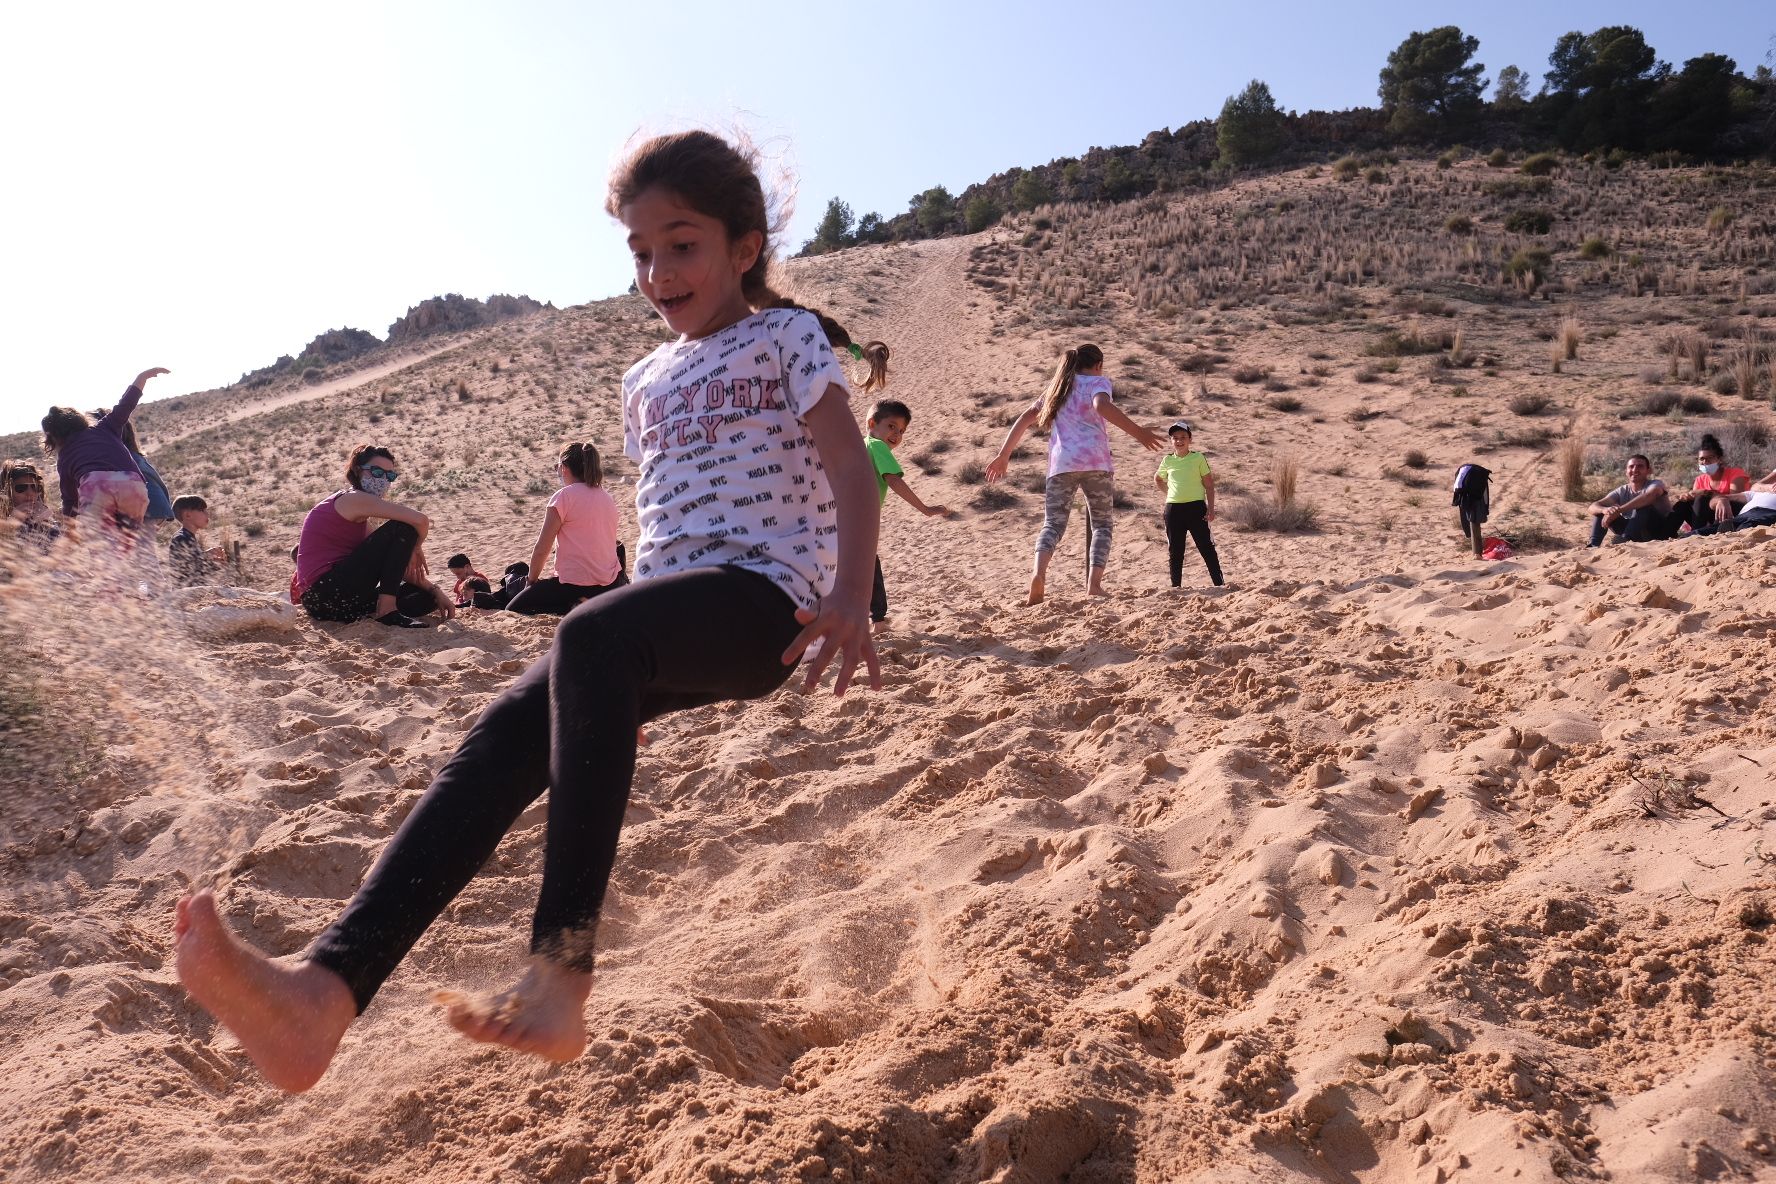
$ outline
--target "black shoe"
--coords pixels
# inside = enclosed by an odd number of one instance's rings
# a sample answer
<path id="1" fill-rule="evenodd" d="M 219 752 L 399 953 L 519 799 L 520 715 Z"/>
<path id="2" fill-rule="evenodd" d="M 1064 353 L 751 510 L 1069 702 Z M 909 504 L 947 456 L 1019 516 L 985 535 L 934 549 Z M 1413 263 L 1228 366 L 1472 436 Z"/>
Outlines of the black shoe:
<path id="1" fill-rule="evenodd" d="M 428 622 L 405 615 L 397 610 L 376 618 L 377 623 L 387 626 L 394 627 L 416 629 L 428 629 L 432 627 Z"/>

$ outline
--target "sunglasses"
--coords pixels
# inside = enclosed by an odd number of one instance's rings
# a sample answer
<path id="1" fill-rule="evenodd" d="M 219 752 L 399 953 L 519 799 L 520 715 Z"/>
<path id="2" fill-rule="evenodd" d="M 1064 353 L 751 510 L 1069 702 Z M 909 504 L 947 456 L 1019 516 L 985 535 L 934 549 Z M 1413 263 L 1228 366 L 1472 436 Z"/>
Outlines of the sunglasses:
<path id="1" fill-rule="evenodd" d="M 16 493 L 31 492 L 42 494 L 44 487 L 39 483 L 28 481 L 13 482 L 11 489 Z"/>
<path id="2" fill-rule="evenodd" d="M 398 471 L 385 469 L 375 465 L 366 467 L 365 473 L 372 477 L 380 479 L 386 479 L 392 482 L 398 479 L 399 475 Z"/>

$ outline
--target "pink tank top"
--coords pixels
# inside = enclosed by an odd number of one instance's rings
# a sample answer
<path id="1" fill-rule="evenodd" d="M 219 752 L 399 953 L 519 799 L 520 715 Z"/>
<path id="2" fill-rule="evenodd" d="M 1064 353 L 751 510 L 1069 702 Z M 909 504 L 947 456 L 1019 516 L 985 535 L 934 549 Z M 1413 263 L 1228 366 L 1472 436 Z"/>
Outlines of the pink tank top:
<path id="1" fill-rule="evenodd" d="M 344 491 L 339 491 L 322 500 L 305 517 L 299 537 L 296 575 L 292 585 L 292 600 L 297 601 L 330 569 L 366 539 L 364 523 L 349 521 L 339 514 L 333 503 Z"/>

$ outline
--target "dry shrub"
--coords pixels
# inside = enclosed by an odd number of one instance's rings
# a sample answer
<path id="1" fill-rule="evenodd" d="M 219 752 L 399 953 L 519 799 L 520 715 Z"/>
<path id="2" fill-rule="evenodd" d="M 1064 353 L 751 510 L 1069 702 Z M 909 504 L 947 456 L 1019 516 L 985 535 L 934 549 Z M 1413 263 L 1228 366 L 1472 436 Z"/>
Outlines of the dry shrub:
<path id="1" fill-rule="evenodd" d="M 1554 406 L 1553 398 L 1539 392 L 1524 392 L 1512 397 L 1507 404 L 1508 410 L 1520 416 L 1536 416 L 1544 414 Z"/>
<path id="2" fill-rule="evenodd" d="M 1563 360 L 1576 360 L 1578 356 L 1578 348 L 1582 338 L 1582 326 L 1576 315 L 1569 314 L 1560 320 L 1557 335 Z"/>
<path id="3" fill-rule="evenodd" d="M 1426 454 L 1421 450 L 1414 448 L 1407 451 L 1403 458 L 1404 465 L 1410 469 L 1419 470 L 1426 468 L 1429 462 Z"/>
<path id="4" fill-rule="evenodd" d="M 1561 478 L 1563 496 L 1566 501 L 1575 502 L 1587 500 L 1584 479 L 1585 445 L 1583 441 L 1575 438 L 1567 438 L 1558 449 L 1558 461 Z"/>
<path id="5" fill-rule="evenodd" d="M 1297 500 L 1299 462 L 1292 454 L 1277 457 L 1273 467 L 1271 497 L 1268 501 L 1246 498 L 1235 504 L 1230 515 L 1235 524 L 1246 530 L 1286 533 L 1311 530 L 1317 526 L 1318 511 L 1316 506 Z"/>
<path id="6" fill-rule="evenodd" d="M 960 483 L 967 485 L 977 485 L 985 482 L 986 472 L 986 466 L 976 458 L 964 462 L 957 473 L 956 478 Z"/>

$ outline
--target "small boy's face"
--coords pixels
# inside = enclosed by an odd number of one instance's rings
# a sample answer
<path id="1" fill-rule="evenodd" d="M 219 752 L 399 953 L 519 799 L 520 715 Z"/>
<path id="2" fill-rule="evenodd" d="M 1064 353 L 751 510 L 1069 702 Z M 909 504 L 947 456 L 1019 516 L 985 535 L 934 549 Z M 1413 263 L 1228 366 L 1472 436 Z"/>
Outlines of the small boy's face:
<path id="1" fill-rule="evenodd" d="M 472 571 L 471 565 L 452 565 L 449 569 L 453 575 L 460 579 L 468 578 Z"/>
<path id="2" fill-rule="evenodd" d="M 1192 435 L 1188 432 L 1180 431 L 1172 431 L 1170 435 L 1171 444 L 1175 455 L 1183 456 L 1188 454 L 1191 450 Z"/>
<path id="3" fill-rule="evenodd" d="M 868 430 L 870 435 L 887 443 L 891 449 L 898 446 L 909 427 L 909 422 L 902 417 L 889 415 L 879 418 L 871 418 L 868 422 Z"/>
<path id="4" fill-rule="evenodd" d="M 207 509 L 192 509 L 181 512 L 179 519 L 182 526 L 194 532 L 200 531 L 207 528 L 209 524 L 209 515 Z"/>

